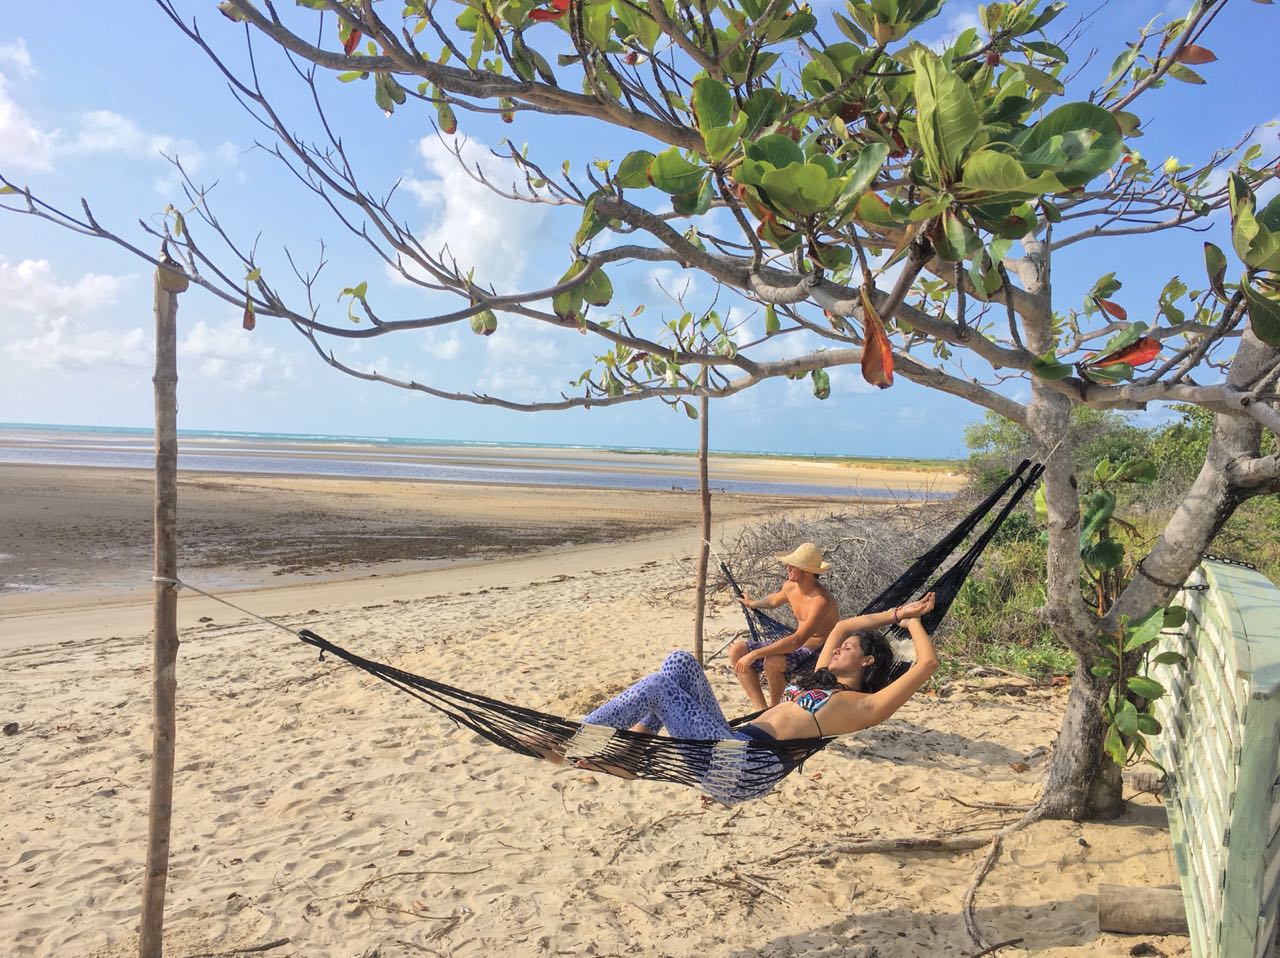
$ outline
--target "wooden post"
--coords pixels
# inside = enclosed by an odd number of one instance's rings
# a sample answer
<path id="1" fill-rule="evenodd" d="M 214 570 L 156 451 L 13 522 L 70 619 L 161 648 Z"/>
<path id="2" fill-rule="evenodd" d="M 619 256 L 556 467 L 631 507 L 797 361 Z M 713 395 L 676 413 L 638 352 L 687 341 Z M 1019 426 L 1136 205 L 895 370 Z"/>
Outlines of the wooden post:
<path id="1" fill-rule="evenodd" d="M 694 653 L 699 663 L 704 665 L 704 620 L 706 601 L 706 590 L 711 528 L 711 497 L 708 477 L 709 397 L 702 395 L 699 404 L 700 439 L 699 454 L 699 468 L 702 520 L 701 533 L 702 541 L 700 546 L 697 573 L 694 643 Z"/>
<path id="2" fill-rule="evenodd" d="M 1098 886 L 1097 907 L 1099 926 L 1102 931 L 1133 934 L 1186 935 L 1188 931 L 1186 907 L 1182 892 L 1179 887 L 1129 887 L 1103 883 Z"/>
<path id="3" fill-rule="evenodd" d="M 139 942 L 139 958 L 160 958 L 163 950 L 163 918 L 169 858 L 176 727 L 177 589 L 171 582 L 155 581 L 154 588 L 153 689 L 153 744 L 149 809 L 149 828 Z M 155 419 L 154 577 L 171 580 L 177 578 L 177 551 L 176 326 L 177 294 L 187 288 L 187 278 L 177 267 L 158 266 L 154 283 L 154 306 L 156 325 L 156 360 L 153 380 Z M 167 250 L 161 253 L 167 263 Z"/>

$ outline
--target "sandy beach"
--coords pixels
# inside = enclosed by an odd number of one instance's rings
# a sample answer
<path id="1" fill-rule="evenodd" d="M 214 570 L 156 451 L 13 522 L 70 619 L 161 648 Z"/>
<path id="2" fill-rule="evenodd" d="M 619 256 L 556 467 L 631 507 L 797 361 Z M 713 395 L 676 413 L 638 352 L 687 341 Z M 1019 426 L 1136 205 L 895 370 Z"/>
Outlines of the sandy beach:
<path id="1" fill-rule="evenodd" d="M 827 748 L 764 799 L 730 809 L 703 801 L 695 791 L 540 763 L 500 750 L 364 673 L 316 656 L 289 633 L 183 592 L 175 812 L 167 913 L 168 955 L 192 957 L 272 945 L 266 956 L 550 955 L 857 956 L 973 955 L 960 915 L 961 899 L 982 852 L 857 852 L 861 840 L 984 835 L 1016 815 L 984 805 L 1033 802 L 1066 698 L 1061 687 L 1000 694 L 977 679 L 914 698 L 891 721 Z M 250 610 L 423 675 L 558 714 L 580 715 L 690 642 L 693 596 L 686 569 L 696 547 L 697 495 L 629 492 L 598 498 L 570 490 L 536 491 L 344 480 L 188 477 L 184 576 L 213 585 Z M 0 835 L 0 954 L 108 958 L 136 954 L 149 763 L 150 658 L 149 555 L 149 485 L 145 476 L 4 466 L 6 536 L 0 551 L 45 562 L 44 587 L 0 595 L 0 724 L 18 724 L 0 740 L 0 795 L 8 826 Z M 1095 916 L 1097 883 L 1156 885 L 1176 881 L 1163 812 L 1154 798 L 1139 798 L 1124 819 L 1104 824 L 1041 823 L 1014 836 L 978 896 L 977 918 L 988 941 L 1024 938 L 1000 955 L 1122 955 L 1144 940 L 1166 955 L 1189 955 L 1186 938 L 1123 938 L 1099 933 Z M 719 496 L 716 519 L 726 529 L 777 510 L 823 505 Z M 732 604 L 718 599 L 709 612 L 707 649 L 719 647 L 743 622 Z M 707 673 L 729 712 L 746 711 L 742 693 L 722 657 Z M 410 551 L 398 545 L 411 528 L 440 539 Z M 335 560 L 327 566 L 306 548 L 304 531 Z"/>

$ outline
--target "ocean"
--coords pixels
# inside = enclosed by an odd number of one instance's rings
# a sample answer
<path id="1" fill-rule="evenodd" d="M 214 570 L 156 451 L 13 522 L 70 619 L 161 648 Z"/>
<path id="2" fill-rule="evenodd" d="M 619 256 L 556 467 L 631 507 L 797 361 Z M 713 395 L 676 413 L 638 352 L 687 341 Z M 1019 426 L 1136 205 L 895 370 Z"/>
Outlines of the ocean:
<path id="1" fill-rule="evenodd" d="M 648 490 L 697 490 L 697 458 L 685 451 L 626 447 L 455 441 L 409 438 L 203 430 L 179 430 L 179 472 L 327 476 L 354 478 Z M 152 431 L 146 428 L 0 423 L 0 463 L 149 470 L 155 468 Z M 772 481 L 721 478 L 712 475 L 711 485 L 714 492 L 821 498 L 940 498 L 939 493 L 891 491 L 852 484 Z"/>

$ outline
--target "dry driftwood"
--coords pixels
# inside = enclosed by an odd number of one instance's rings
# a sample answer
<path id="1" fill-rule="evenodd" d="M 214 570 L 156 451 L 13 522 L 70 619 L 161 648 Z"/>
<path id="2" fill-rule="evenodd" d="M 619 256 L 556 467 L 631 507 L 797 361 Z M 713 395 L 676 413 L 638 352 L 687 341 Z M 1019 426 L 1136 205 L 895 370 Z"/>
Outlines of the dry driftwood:
<path id="1" fill-rule="evenodd" d="M 1178 886 L 1151 887 L 1102 884 L 1098 888 L 1097 903 L 1099 926 L 1102 931 L 1132 934 L 1188 934 L 1188 926 L 1183 895 Z"/>

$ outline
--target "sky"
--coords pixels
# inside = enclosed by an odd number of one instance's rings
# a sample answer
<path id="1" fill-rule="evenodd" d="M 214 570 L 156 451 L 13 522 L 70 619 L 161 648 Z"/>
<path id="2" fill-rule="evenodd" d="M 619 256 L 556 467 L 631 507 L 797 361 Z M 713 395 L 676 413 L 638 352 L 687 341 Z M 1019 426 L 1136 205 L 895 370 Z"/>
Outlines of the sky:
<path id="1" fill-rule="evenodd" d="M 390 273 L 256 141 L 273 142 L 236 101 L 213 64 L 151 3 L 77 5 L 74 31 L 61 4 L 35 4 L 0 44 L 0 171 L 55 205 L 77 213 L 83 196 L 99 221 L 149 251 L 156 245 L 136 223 L 159 223 L 167 203 L 186 208 L 171 155 L 209 192 L 211 205 L 231 235 L 257 249 L 264 272 L 287 289 L 288 259 L 314 266 L 324 242 L 326 263 L 315 292 L 326 320 L 347 323 L 340 290 L 368 280 L 371 300 L 383 316 L 422 316 L 451 307 Z M 655 400 L 613 408 L 529 414 L 442 400 L 352 379 L 322 363 L 304 340 L 284 323 L 263 318 L 253 332 L 242 330 L 240 312 L 195 286 L 179 300 L 180 428 L 678 448 L 697 447 L 697 423 Z M 0 281 L 8 306 L 0 325 L 0 421 L 146 427 L 152 420 L 153 319 L 150 267 L 117 247 L 22 216 L 0 212 Z M 370 193 L 383 194 L 399 181 L 395 209 L 429 250 L 445 246 L 481 280 L 509 290 L 551 286 L 564 270 L 580 211 L 511 203 L 469 179 L 431 127 L 429 109 L 411 104 L 387 118 L 374 106 L 370 83 L 343 84 L 322 76 L 320 92 Z M 832 398 L 819 402 L 807 382 L 770 381 L 712 405 L 709 424 L 712 449 L 804 454 L 949 457 L 964 454 L 963 427 L 984 415 L 979 408 L 898 379 L 888 391 L 867 386 L 854 367 L 831 369 Z M 554 399 L 589 367 L 603 343 L 504 315 L 494 336 L 477 337 L 464 325 L 333 345 L 345 362 L 388 375 L 527 401 Z M 1156 166 L 1169 155 L 1196 161 L 1277 116 L 1261 64 L 1271 63 L 1280 8 L 1242 2 L 1230 4 L 1203 40 L 1219 60 L 1200 68 L 1207 85 L 1171 84 L 1140 99 L 1147 133 L 1132 143 Z M 1219 215 L 1205 235 L 1182 232 L 1075 244 L 1054 257 L 1056 303 L 1077 304 L 1097 277 L 1114 270 L 1126 285 L 1115 297 L 1133 318 L 1154 317 L 1157 294 L 1172 274 L 1203 287 L 1202 239 L 1231 249 L 1227 222 Z M 598 157 L 618 158 L 644 142 L 582 121 L 520 115 L 512 126 L 464 112 L 459 121 L 462 154 L 497 177 L 509 176 L 488 151 L 507 136 L 552 170 L 567 158 L 578 171 Z M 670 265 L 645 264 L 615 273 L 613 312 L 645 307 L 643 321 L 659 321 L 710 306 L 717 294 L 710 281 Z M 1187 6 L 1138 0 L 1101 7 L 1071 50 L 1075 66 L 1096 50 L 1068 92 L 1083 97 L 1142 24 Z M 263 84 L 294 129 L 315 130 L 304 87 L 277 51 L 259 44 L 257 62 Z M 184 0 L 179 6 L 232 63 L 244 60 L 242 34 L 206 0 Z M 952 1 L 919 37 L 931 42 L 976 23 L 976 4 Z M 742 337 L 760 336 L 764 317 L 736 296 L 720 294 L 717 308 L 742 324 Z M 769 342 L 761 356 L 777 359 L 796 344 Z M 1025 381 L 999 387 L 1018 399 L 1030 394 Z M 1275 127 L 1254 136 L 1275 153 Z M 1095 8 L 1075 3 L 1058 23 Z M 830 4 L 813 4 L 820 21 Z"/>

